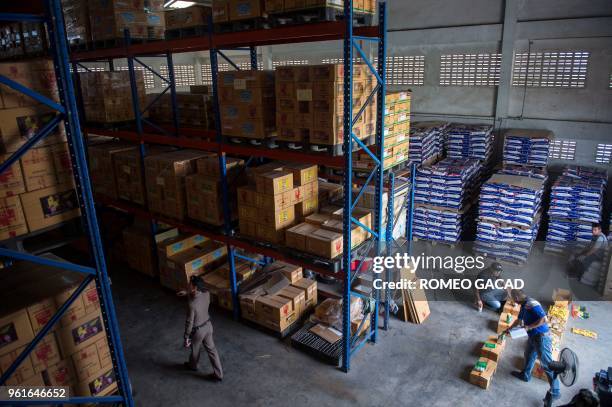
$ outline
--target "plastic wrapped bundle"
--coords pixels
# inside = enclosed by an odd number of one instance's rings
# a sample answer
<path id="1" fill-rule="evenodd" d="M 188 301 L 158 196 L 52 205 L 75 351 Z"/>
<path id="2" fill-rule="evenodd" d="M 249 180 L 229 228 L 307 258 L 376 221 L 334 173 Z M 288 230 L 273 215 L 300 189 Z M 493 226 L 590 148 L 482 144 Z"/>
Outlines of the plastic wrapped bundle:
<path id="1" fill-rule="evenodd" d="M 460 241 L 465 230 L 474 217 L 473 211 L 459 211 L 447 209 L 420 205 L 415 207 L 413 221 L 413 236 L 425 240 L 429 240 L 448 243 L 455 243 Z"/>
<path id="2" fill-rule="evenodd" d="M 494 174 L 482 187 L 479 202 L 479 217 L 482 221 L 526 228 L 531 228 L 541 205 L 544 185 L 543 180 L 521 176 L 501 174 Z"/>
<path id="3" fill-rule="evenodd" d="M 448 123 L 444 122 L 416 122 L 411 125 L 409 143 L 409 153 L 410 161 L 419 164 L 426 162 L 432 158 L 441 155 L 443 151 L 443 147 L 444 143 L 443 138 L 444 129 L 447 127 Z"/>
<path id="4" fill-rule="evenodd" d="M 425 204 L 458 210 L 462 209 L 471 201 L 478 186 L 479 176 L 481 165 L 479 161 L 467 159 L 451 159 L 447 158 L 435 164 L 422 166 L 417 169 L 416 178 L 414 199 L 416 203 Z"/>
<path id="5" fill-rule="evenodd" d="M 477 227 L 477 236 L 475 244 L 475 250 L 488 256 L 516 263 L 524 263 L 528 258 L 539 230 L 539 218 L 528 228 L 519 228 L 511 226 L 506 226 L 488 222 L 480 221 Z"/>
<path id="6" fill-rule="evenodd" d="M 504 164 L 503 168 L 497 172 L 501 174 L 523 176 L 531 178 L 535 178 L 543 180 L 547 180 L 548 177 L 547 172 L 545 167 L 530 167 L 518 165 L 508 164 Z"/>
<path id="7" fill-rule="evenodd" d="M 551 192 L 551 199 L 550 208 L 548 213 L 550 218 L 562 218 L 585 222 L 599 222 L 601 218 L 601 214 L 604 196 L 605 184 L 605 180 L 598 178 L 582 178 L 563 175 L 558 178 L 553 185 Z"/>
<path id="8" fill-rule="evenodd" d="M 546 166 L 548 161 L 550 142 L 554 137 L 553 133 L 547 130 L 533 130 L 511 129 L 506 132 L 504 141 L 503 158 L 504 164 L 516 164 L 532 166 Z"/>
<path id="9" fill-rule="evenodd" d="M 569 252 L 567 251 L 573 249 L 578 245 L 585 245 L 591 240 L 592 234 L 591 224 L 587 223 L 582 223 L 559 219 L 554 218 L 550 218 L 547 232 L 545 250 L 561 254 Z"/>
<path id="10" fill-rule="evenodd" d="M 585 180 L 597 179 L 601 181 L 605 184 L 607 183 L 608 175 L 607 171 L 602 169 L 584 166 L 574 165 L 566 165 L 563 170 L 562 175 L 569 177 L 574 178 Z"/>
<path id="11" fill-rule="evenodd" d="M 492 152 L 492 146 L 493 138 L 492 131 L 493 127 L 489 125 L 452 124 L 446 131 L 446 146 L 447 156 L 451 158 L 472 158 L 482 160 L 488 160 Z"/>

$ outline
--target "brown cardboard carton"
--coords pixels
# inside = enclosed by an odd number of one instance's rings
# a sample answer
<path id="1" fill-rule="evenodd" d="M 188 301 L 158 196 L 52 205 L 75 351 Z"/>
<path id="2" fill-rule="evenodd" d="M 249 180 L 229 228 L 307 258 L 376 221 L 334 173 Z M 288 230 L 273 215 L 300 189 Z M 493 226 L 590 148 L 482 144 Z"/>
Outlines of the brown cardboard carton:
<path id="1" fill-rule="evenodd" d="M 57 179 L 60 184 L 73 182 L 73 177 L 72 162 L 70 156 L 70 152 L 67 143 L 61 143 L 56 145 L 51 146 L 53 158 L 54 166 L 56 174 Z"/>
<path id="2" fill-rule="evenodd" d="M 326 221 L 331 219 L 331 215 L 322 213 L 316 213 L 311 215 L 310 215 L 305 218 L 306 223 L 308 223 L 316 226 L 320 226 Z"/>
<path id="3" fill-rule="evenodd" d="M 259 296 L 255 301 L 255 314 L 259 322 L 269 322 L 284 329 L 288 323 L 295 321 L 295 314 L 292 303 L 292 300 L 276 295 Z"/>
<path id="4" fill-rule="evenodd" d="M 277 231 L 281 230 L 288 226 L 293 225 L 295 219 L 295 215 L 294 206 L 287 206 L 289 207 L 273 211 L 264 211 L 258 210 L 259 219 L 252 219 L 263 225 L 268 226 L 274 230 Z"/>
<path id="5" fill-rule="evenodd" d="M 278 244 L 283 243 L 285 239 L 284 235 L 285 235 L 284 229 L 278 230 L 276 227 L 258 223 L 257 222 L 255 226 L 256 232 L 255 236 L 265 241 Z"/>
<path id="6" fill-rule="evenodd" d="M 318 197 L 320 205 L 328 204 L 336 201 L 342 198 L 343 194 L 343 186 L 339 184 L 318 181 Z"/>
<path id="7" fill-rule="evenodd" d="M 0 239 L 3 240 L 7 239 L 28 233 L 28 229 L 19 196 L 11 196 L 4 198 L 0 198 Z"/>
<path id="8" fill-rule="evenodd" d="M 255 206 L 263 210 L 275 211 L 279 211 L 293 206 L 295 202 L 294 201 L 294 195 L 293 191 L 285 191 L 287 192 L 280 193 L 276 195 L 271 195 L 260 193 L 256 193 L 256 197 Z"/>
<path id="9" fill-rule="evenodd" d="M 25 192 L 25 186 L 21 167 L 19 162 L 15 162 L 0 175 L 0 198 L 2 197 L 13 196 Z M 9 156 L 9 155 L 1 154 L 0 159 L 4 163 Z"/>
<path id="10" fill-rule="evenodd" d="M 16 385 L 26 381 L 35 375 L 35 373 L 32 362 L 30 357 L 27 357 L 8 380 L 7 385 Z M 25 347 L 21 347 L 12 351 L 0 354 L 0 372 L 5 372 L 17 358 L 21 352 L 25 349 Z"/>
<path id="11" fill-rule="evenodd" d="M 303 277 L 302 267 L 297 266 L 287 263 L 279 261 L 275 261 L 274 266 L 278 268 L 281 272 L 291 283 L 295 282 Z"/>
<path id="12" fill-rule="evenodd" d="M 213 23 L 220 23 L 229 21 L 229 0 L 214 0 L 212 6 Z"/>
<path id="13" fill-rule="evenodd" d="M 503 312 L 500 316 L 498 324 L 497 333 L 500 334 L 509 328 L 516 319 L 516 317 L 511 314 L 505 313 Z"/>
<path id="14" fill-rule="evenodd" d="M 93 344 L 105 336 L 105 329 L 102 318 L 101 312 L 94 312 L 75 321 L 71 324 L 58 329 L 58 338 L 62 355 L 71 355 Z"/>
<path id="15" fill-rule="evenodd" d="M 26 188 L 29 192 L 54 186 L 58 183 L 55 169 L 53 153 L 51 147 L 41 147 L 28 150 L 20 160 L 23 172 Z"/>
<path id="16" fill-rule="evenodd" d="M 306 303 L 305 294 L 304 290 L 294 287 L 290 286 L 282 289 L 275 295 L 285 298 L 290 299 L 297 318 L 301 317 L 305 311 L 306 307 Z"/>
<path id="17" fill-rule="evenodd" d="M 240 234 L 247 236 L 254 237 L 256 236 L 257 232 L 257 223 L 254 222 L 246 219 L 240 218 L 239 221 L 239 228 Z"/>
<path id="18" fill-rule="evenodd" d="M 39 301 L 30 305 L 26 308 L 31 325 L 33 329 L 34 334 L 37 334 L 46 324 L 56 312 L 57 308 L 54 298 L 50 297 L 51 298 L 46 298 Z"/>
<path id="19" fill-rule="evenodd" d="M 234 21 L 246 19 L 250 19 L 259 17 L 263 16 L 264 8 L 263 0 L 230 0 L 229 5 L 230 21 Z"/>
<path id="20" fill-rule="evenodd" d="M 503 313 L 507 313 L 512 315 L 515 318 L 517 318 L 521 308 L 520 304 L 513 303 L 509 301 L 506 301 L 506 302 L 503 309 Z"/>
<path id="21" fill-rule="evenodd" d="M 41 105 L 9 109 L 0 109 L 0 151 L 4 153 L 16 151 L 20 147 L 29 139 L 33 136 L 50 121 L 54 118 L 55 114 L 51 109 Z M 63 124 L 60 124 L 56 130 L 35 145 L 37 147 L 63 142 L 65 142 L 66 138 Z"/>
<path id="22" fill-rule="evenodd" d="M 132 269 L 142 273 L 153 277 L 158 274 L 158 268 L 156 262 L 155 254 L 153 250 L 153 239 L 150 230 L 137 226 L 130 226 L 122 231 L 124 248 L 128 265 Z"/>
<path id="23" fill-rule="evenodd" d="M 158 249 L 160 252 L 160 258 L 167 258 L 173 256 L 186 250 L 202 244 L 210 240 L 202 235 L 196 234 L 191 235 L 180 235 L 163 241 L 158 244 Z"/>
<path id="24" fill-rule="evenodd" d="M 30 359 L 32 360 L 32 364 L 36 373 L 41 373 L 61 361 L 61 357 L 58 344 L 54 334 L 50 333 L 43 338 L 34 349 L 30 355 Z"/>
<path id="25" fill-rule="evenodd" d="M 228 88 L 239 91 L 247 89 L 264 88 L 274 88 L 274 71 L 268 70 L 243 70 L 239 71 L 230 71 L 220 72 L 219 77 L 219 87 Z"/>
<path id="26" fill-rule="evenodd" d="M 73 186 L 69 184 L 62 184 L 48 188 L 26 193 L 20 196 L 23 209 L 27 221 L 28 227 L 31 232 L 51 226 L 80 216 L 80 211 L 76 193 Z"/>
<path id="27" fill-rule="evenodd" d="M 77 383 L 75 387 L 78 394 L 84 396 L 105 396 L 114 393 L 117 389 L 117 384 L 114 370 L 112 367 L 106 368 L 100 370 L 85 380 L 82 380 Z"/>
<path id="28" fill-rule="evenodd" d="M 253 206 L 242 205 L 238 207 L 239 217 L 239 219 L 247 220 L 251 221 L 256 222 L 260 221 L 258 214 L 259 214 L 259 210 L 257 207 Z"/>
<path id="29" fill-rule="evenodd" d="M 102 368 L 97 342 L 88 346 L 73 354 L 71 357 L 75 370 L 76 376 L 79 380 L 84 380 L 94 374 Z"/>
<path id="30" fill-rule="evenodd" d="M 115 171 L 115 167 L 113 159 L 114 155 L 120 152 L 130 150 L 136 150 L 136 145 L 120 142 L 111 142 L 94 145 L 88 145 L 90 176 L 95 195 L 109 198 L 113 200 L 118 199 Z"/>
<path id="31" fill-rule="evenodd" d="M 319 206 L 318 203 L 318 196 L 313 197 L 304 199 L 303 201 L 299 202 L 295 205 L 295 215 L 297 221 L 304 221 L 306 217 L 313 214 L 317 211 Z"/>
<path id="32" fill-rule="evenodd" d="M 342 337 L 342 332 L 339 331 L 332 327 L 320 323 L 310 328 L 310 332 L 311 332 L 325 340 L 327 342 L 333 344 L 339 341 Z"/>
<path id="33" fill-rule="evenodd" d="M 0 353 L 2 354 L 9 353 L 28 344 L 32 340 L 34 336 L 26 310 L 22 310 L 11 314 L 0 317 L 0 332 L 3 334 L 0 337 Z"/>
<path id="34" fill-rule="evenodd" d="M 76 375 L 75 375 L 71 360 L 69 358 L 63 360 L 48 368 L 43 374 L 46 384 L 52 386 L 65 386 L 72 387 L 76 382 Z"/>
<path id="35" fill-rule="evenodd" d="M 307 278 L 303 278 L 296 281 L 291 284 L 291 285 L 300 289 L 304 291 L 305 295 L 305 304 L 306 308 L 313 307 L 317 305 L 318 299 L 317 284 L 316 280 L 314 280 Z"/>
<path id="36" fill-rule="evenodd" d="M 104 338 L 96 342 L 96 344 L 98 351 L 98 355 L 99 355 L 102 368 L 112 366 L 112 360 L 108 343 L 107 339 Z"/>
<path id="37" fill-rule="evenodd" d="M 202 5 L 195 5 L 185 8 L 172 9 L 165 12 L 166 28 L 167 30 L 171 30 L 183 28 L 204 26 L 208 26 L 208 18 L 212 11 L 210 7 L 206 7 Z"/>
<path id="38" fill-rule="evenodd" d="M 237 188 L 237 199 L 238 205 L 244 205 L 253 206 L 253 207 L 257 206 L 257 193 L 255 189 L 252 185 L 242 186 Z"/>
<path id="39" fill-rule="evenodd" d="M 480 357 L 486 358 L 495 362 L 499 362 L 501 355 L 505 345 L 503 341 L 499 342 L 497 339 L 497 336 L 490 336 L 488 340 L 484 342 L 480 352 Z"/>
<path id="40" fill-rule="evenodd" d="M 293 174 L 285 171 L 271 171 L 271 172 L 260 174 L 256 177 L 256 188 L 257 192 L 270 195 L 276 195 L 293 189 Z"/>
<path id="41" fill-rule="evenodd" d="M 469 382 L 484 389 L 488 389 L 494 373 L 495 373 L 497 367 L 497 363 L 488 359 L 480 357 L 478 361 L 479 362 L 486 364 L 485 370 L 482 372 L 472 369 L 470 373 L 469 378 Z"/>
<path id="42" fill-rule="evenodd" d="M 293 248 L 302 251 L 306 251 L 306 239 L 308 235 L 319 227 L 309 223 L 301 223 L 301 224 L 294 226 L 290 228 L 285 231 L 285 243 L 287 247 Z"/>
<path id="43" fill-rule="evenodd" d="M 146 15 L 143 8 L 138 10 L 124 10 L 122 11 L 116 10 L 110 13 L 106 13 L 94 8 L 90 4 L 90 18 L 91 32 L 93 41 L 99 41 L 117 39 L 121 39 L 125 29 L 128 29 L 132 38 L 138 38 L 143 39 L 148 37 Z M 112 4 L 115 2 L 106 2 Z"/>
<path id="44" fill-rule="evenodd" d="M 98 313 L 100 309 L 99 299 L 97 293 L 96 285 L 93 282 L 88 285 L 67 310 L 65 314 L 60 321 L 62 326 L 68 326 L 88 315 L 92 315 Z M 64 289 L 54 296 L 56 304 L 63 304 L 72 294 L 77 289 L 77 284 Z"/>
<path id="45" fill-rule="evenodd" d="M 220 179 L 221 175 L 220 172 L 219 159 L 216 154 L 211 154 L 204 157 L 196 159 L 197 172 L 204 175 L 209 176 L 216 179 Z M 231 157 L 226 157 L 226 172 L 229 177 L 234 176 L 240 172 L 244 167 L 244 160 Z"/>
<path id="46" fill-rule="evenodd" d="M 365 241 L 367 232 L 359 226 L 351 223 L 351 247 L 353 248 Z M 321 224 L 321 228 L 332 231 L 342 234 L 343 232 L 343 221 L 336 219 L 332 219 L 325 221 Z"/>
<path id="47" fill-rule="evenodd" d="M 306 246 L 308 252 L 327 258 L 331 259 L 336 257 L 342 253 L 343 245 L 343 238 L 342 234 L 324 229 L 316 229 L 306 239 Z"/>
<path id="48" fill-rule="evenodd" d="M 224 260 L 227 253 L 225 246 L 217 242 L 207 241 L 202 244 L 188 249 L 168 258 L 160 271 L 160 279 L 162 284 L 168 288 L 176 290 L 186 290 L 190 279 L 192 275 L 200 275 L 215 268 Z"/>
<path id="49" fill-rule="evenodd" d="M 318 166 L 309 164 L 299 164 L 296 163 L 285 166 L 285 170 L 292 172 L 293 176 L 293 180 L 294 186 L 300 186 L 311 183 L 317 181 L 318 177 Z"/>

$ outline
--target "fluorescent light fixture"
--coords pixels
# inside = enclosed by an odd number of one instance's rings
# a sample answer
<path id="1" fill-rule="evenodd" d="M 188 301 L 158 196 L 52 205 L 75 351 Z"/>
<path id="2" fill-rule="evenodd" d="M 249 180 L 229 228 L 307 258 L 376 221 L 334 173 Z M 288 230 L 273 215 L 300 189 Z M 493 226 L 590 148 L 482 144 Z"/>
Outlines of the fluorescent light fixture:
<path id="1" fill-rule="evenodd" d="M 184 8 L 197 4 L 193 1 L 179 0 L 168 0 L 164 5 L 164 7 L 175 8 Z"/>

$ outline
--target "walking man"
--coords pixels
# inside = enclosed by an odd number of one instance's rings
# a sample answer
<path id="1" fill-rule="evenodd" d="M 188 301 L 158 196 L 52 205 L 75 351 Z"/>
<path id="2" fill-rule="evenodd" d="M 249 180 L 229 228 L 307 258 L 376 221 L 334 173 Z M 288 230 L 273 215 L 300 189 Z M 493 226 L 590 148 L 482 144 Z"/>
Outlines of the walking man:
<path id="1" fill-rule="evenodd" d="M 184 348 L 191 348 L 189 361 L 184 363 L 184 366 L 190 370 L 197 371 L 201 347 L 203 346 L 207 353 L 211 364 L 213 368 L 213 373 L 207 376 L 207 379 L 214 381 L 221 381 L 223 377 L 223 373 L 219 355 L 216 349 L 213 339 L 213 328 L 209 316 L 210 294 L 200 277 L 196 276 L 192 276 L 190 280 L 189 291 L 189 304 L 185 326 L 184 341 Z"/>

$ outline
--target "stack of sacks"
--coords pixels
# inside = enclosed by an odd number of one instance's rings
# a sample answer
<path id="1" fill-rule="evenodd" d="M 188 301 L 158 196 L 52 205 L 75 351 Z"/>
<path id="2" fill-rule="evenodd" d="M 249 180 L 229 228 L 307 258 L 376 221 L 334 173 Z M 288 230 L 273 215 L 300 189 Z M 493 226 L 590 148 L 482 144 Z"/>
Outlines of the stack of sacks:
<path id="1" fill-rule="evenodd" d="M 490 256 L 519 263 L 527 260 L 533 244 L 539 230 L 540 212 L 544 184 L 542 180 L 521 176 L 501 174 L 494 174 L 482 187 L 479 203 L 479 218 L 478 222 L 475 249 Z"/>
<path id="2" fill-rule="evenodd" d="M 481 168 L 480 164 L 477 160 L 463 159 L 453 159 L 447 158 L 434 165 L 427 165 L 420 167 L 417 171 L 416 176 L 415 195 L 414 199 L 417 204 L 427 204 L 459 210 L 463 208 L 466 203 L 471 201 L 477 188 L 477 182 Z"/>
<path id="3" fill-rule="evenodd" d="M 433 158 L 442 154 L 444 145 L 443 136 L 444 129 L 447 127 L 448 123 L 444 122 L 418 122 L 412 124 L 410 129 L 409 146 L 409 160 L 418 164 L 422 164 Z"/>
<path id="4" fill-rule="evenodd" d="M 413 230 L 414 236 L 422 239 L 452 243 L 459 241 L 469 225 L 473 223 L 474 214 L 471 210 L 474 196 L 478 188 L 481 165 L 477 160 L 462 159 L 458 160 L 447 158 L 434 165 L 419 167 L 416 174 L 414 223 Z"/>
<path id="5" fill-rule="evenodd" d="M 527 177 L 541 179 L 545 181 L 548 177 L 547 173 L 546 168 L 538 167 L 532 167 L 510 164 L 504 164 L 502 168 L 496 172 L 500 174 L 513 175 L 525 176 Z"/>
<path id="6" fill-rule="evenodd" d="M 566 166 L 561 175 L 552 186 L 550 207 L 548 212 L 549 222 L 545 250 L 553 252 L 562 253 L 568 249 L 568 243 L 573 246 L 575 242 L 586 242 L 591 240 L 591 222 L 600 222 L 607 180 L 607 171 L 579 166 Z"/>
<path id="7" fill-rule="evenodd" d="M 446 133 L 447 138 L 446 142 L 447 156 L 451 158 L 472 158 L 487 161 L 492 152 L 492 146 L 493 138 L 492 131 L 493 127 L 489 125 L 452 124 Z"/>
<path id="8" fill-rule="evenodd" d="M 552 132 L 547 130 L 534 130 L 510 129 L 505 134 L 503 157 L 504 164 L 517 164 L 535 166 L 546 166 L 548 159 L 550 142 L 554 136 Z"/>

